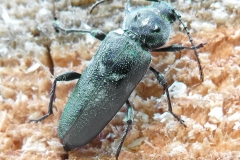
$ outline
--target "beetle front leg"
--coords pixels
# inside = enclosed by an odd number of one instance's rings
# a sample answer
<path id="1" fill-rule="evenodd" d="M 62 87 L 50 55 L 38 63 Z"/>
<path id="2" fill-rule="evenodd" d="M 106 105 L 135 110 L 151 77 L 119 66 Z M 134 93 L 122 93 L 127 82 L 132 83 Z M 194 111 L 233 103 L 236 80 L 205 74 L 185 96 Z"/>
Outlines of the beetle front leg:
<path id="1" fill-rule="evenodd" d="M 130 104 L 128 100 L 126 102 L 127 108 L 126 117 L 125 115 L 124 121 L 128 122 L 127 123 L 127 127 L 124 132 L 123 137 L 122 135 L 121 141 L 118 148 L 115 156 L 116 158 L 116 160 L 118 160 L 119 155 L 124 141 L 128 132 L 133 121 L 133 117 L 134 113 L 133 108 Z"/>
<path id="2" fill-rule="evenodd" d="M 165 79 L 163 74 L 155 70 L 154 68 L 150 67 L 149 69 L 153 72 L 159 82 L 163 87 L 167 96 L 168 104 L 168 112 L 169 112 L 183 125 L 184 125 L 185 128 L 187 126 L 185 125 L 183 120 L 174 113 L 173 114 L 172 107 L 171 103 L 168 89 L 168 85 L 166 79 Z"/>
<path id="3" fill-rule="evenodd" d="M 163 48 L 153 49 L 149 51 L 158 52 L 173 52 L 180 51 L 186 49 L 190 50 L 194 50 L 194 52 L 196 56 L 199 70 L 200 74 L 200 78 L 202 82 L 203 81 L 203 77 L 202 68 L 200 61 L 197 54 L 196 49 L 202 48 L 203 46 L 207 44 L 208 43 L 200 43 L 199 45 L 195 46 L 192 45 L 192 47 L 185 47 L 181 45 L 177 44 L 173 44 L 172 46 L 165 47 Z"/>
<path id="4" fill-rule="evenodd" d="M 202 48 L 203 46 L 207 44 L 208 43 L 201 43 L 196 46 L 194 47 L 196 48 L 192 47 L 187 47 L 177 44 L 173 44 L 173 45 L 161 48 L 155 49 L 150 50 L 150 51 L 155 52 L 175 52 L 185 50 L 183 49 L 192 50 Z"/>
<path id="5" fill-rule="evenodd" d="M 106 36 L 106 34 L 100 30 L 92 30 L 88 31 L 90 30 L 73 29 L 66 29 L 60 26 L 60 24 L 58 22 L 54 21 L 53 23 L 53 27 L 57 30 L 63 31 L 64 32 L 68 34 L 69 33 L 89 33 L 94 37 L 97 39 L 102 41 Z"/>
<path id="6" fill-rule="evenodd" d="M 69 81 L 77 79 L 79 79 L 81 76 L 82 75 L 76 72 L 67 72 L 57 76 L 54 81 L 51 88 L 50 95 L 50 102 L 48 108 L 48 113 L 42 116 L 41 118 L 33 120 L 30 120 L 30 122 L 35 121 L 35 122 L 39 122 L 43 120 L 52 114 L 53 114 L 53 110 L 52 109 L 54 98 L 56 87 L 57 80 L 58 81 Z"/>

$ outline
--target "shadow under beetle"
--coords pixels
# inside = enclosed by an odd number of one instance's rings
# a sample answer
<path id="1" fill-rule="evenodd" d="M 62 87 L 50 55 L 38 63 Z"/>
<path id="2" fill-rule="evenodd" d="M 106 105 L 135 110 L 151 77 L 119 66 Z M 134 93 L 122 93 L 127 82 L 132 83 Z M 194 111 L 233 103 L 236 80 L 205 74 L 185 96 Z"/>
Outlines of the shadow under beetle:
<path id="1" fill-rule="evenodd" d="M 161 85 L 163 86 L 167 96 L 168 104 L 168 111 L 182 124 L 186 127 L 183 120 L 173 113 L 169 95 L 167 83 L 163 75 L 150 66 L 151 60 L 151 55 L 149 51 L 161 52 L 170 51 L 174 52 L 186 49 L 194 50 L 197 60 L 200 73 L 200 79 L 203 80 L 202 69 L 195 49 L 203 47 L 203 43 L 195 46 L 187 28 L 183 23 L 180 17 L 176 12 L 171 5 L 163 1 L 151 0 L 146 1 L 152 1 L 152 5 L 141 7 L 134 9 L 130 8 L 130 0 L 128 0 L 126 7 L 122 33 L 117 33 L 116 31 L 112 31 L 106 34 L 98 30 L 90 30 L 92 31 L 64 29 L 58 23 L 54 22 L 54 27 L 59 30 L 68 33 L 76 32 L 83 33 L 89 33 L 94 37 L 102 41 L 102 42 L 96 53 L 82 74 L 74 72 L 67 72 L 57 76 L 52 84 L 50 101 L 47 114 L 40 118 L 32 121 L 39 122 L 46 118 L 53 113 L 52 108 L 57 81 L 70 81 L 78 78 L 78 81 L 70 96 L 61 116 L 58 128 L 58 133 L 59 137 L 62 141 L 65 150 L 68 151 L 87 144 L 95 138 L 99 134 L 125 103 L 127 107 L 126 119 L 127 125 L 116 153 L 116 160 L 118 158 L 122 145 L 133 121 L 133 109 L 128 100 L 129 96 L 143 77 L 148 69 L 152 71 Z M 171 46 L 163 48 L 159 48 L 167 42 L 170 36 L 171 24 L 178 19 L 186 31 L 192 46 L 191 48 L 175 44 Z"/>

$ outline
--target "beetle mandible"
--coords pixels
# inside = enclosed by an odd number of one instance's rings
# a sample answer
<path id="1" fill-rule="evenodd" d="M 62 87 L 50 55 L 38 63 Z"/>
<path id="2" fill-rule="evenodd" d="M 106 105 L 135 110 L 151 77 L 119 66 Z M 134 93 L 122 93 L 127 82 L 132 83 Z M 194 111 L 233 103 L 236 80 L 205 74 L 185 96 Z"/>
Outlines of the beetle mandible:
<path id="1" fill-rule="evenodd" d="M 65 150 L 69 151 L 73 149 L 87 144 L 95 138 L 99 134 L 125 103 L 127 107 L 126 118 L 127 126 L 125 130 L 119 146 L 116 153 L 116 160 L 118 158 L 122 145 L 133 121 L 133 109 L 128 100 L 130 95 L 147 71 L 149 69 L 153 72 L 159 82 L 163 87 L 167 96 L 168 104 L 168 111 L 182 124 L 186 127 L 183 120 L 173 113 L 167 83 L 163 75 L 150 66 L 151 60 L 151 55 L 149 51 L 155 51 L 160 52 L 171 51 L 173 52 L 185 49 L 189 49 L 193 50 L 197 58 L 200 75 L 200 79 L 203 80 L 202 70 L 200 62 L 197 55 L 196 49 L 203 47 L 203 43 L 195 46 L 187 28 L 183 23 L 180 17 L 176 12 L 171 5 L 163 1 L 153 0 L 145 0 L 152 1 L 152 5 L 132 9 L 130 5 L 130 0 L 128 0 L 125 11 L 122 33 L 111 31 L 107 34 L 99 30 L 89 30 L 91 31 L 64 29 L 56 22 L 52 23 L 56 29 L 69 33 L 75 32 L 84 33 L 89 33 L 94 37 L 102 41 L 96 53 L 82 74 L 75 72 L 67 72 L 57 76 L 52 85 L 50 96 L 50 102 L 48 108 L 48 113 L 40 118 L 31 121 L 39 122 L 43 120 L 53 113 L 52 108 L 57 81 L 69 81 L 79 79 L 68 100 L 61 116 L 58 128 L 58 133 L 59 137 L 62 141 Z M 158 48 L 165 44 L 169 39 L 171 28 L 171 24 L 178 19 L 186 31 L 192 46 L 193 47 L 186 47 L 175 44 L 171 46 L 163 48 Z M 102 0 L 101 3 L 107 0 Z"/>

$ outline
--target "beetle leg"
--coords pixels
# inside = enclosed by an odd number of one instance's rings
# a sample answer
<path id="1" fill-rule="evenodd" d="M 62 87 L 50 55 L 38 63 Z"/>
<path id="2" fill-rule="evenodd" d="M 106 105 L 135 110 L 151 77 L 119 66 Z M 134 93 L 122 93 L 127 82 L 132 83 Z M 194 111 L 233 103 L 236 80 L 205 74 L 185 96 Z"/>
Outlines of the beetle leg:
<path id="1" fill-rule="evenodd" d="M 30 120 L 30 122 L 35 121 L 35 122 L 39 122 L 43 120 L 52 114 L 53 114 L 52 106 L 53 104 L 54 98 L 56 87 L 57 80 L 58 81 L 69 81 L 77 79 L 79 79 L 81 76 L 82 75 L 76 72 L 66 72 L 62 74 L 57 76 L 54 81 L 51 88 L 50 95 L 50 102 L 48 108 L 48 113 L 44 115 L 40 118 L 38 119 Z"/>
<path id="2" fill-rule="evenodd" d="M 168 102 L 168 112 L 169 112 L 183 125 L 184 125 L 185 128 L 187 126 L 185 125 L 183 120 L 174 113 L 173 114 L 172 107 L 171 103 L 168 89 L 168 85 L 166 79 L 165 79 L 163 74 L 155 70 L 154 68 L 150 67 L 149 69 L 154 73 L 156 77 L 159 82 L 163 87 L 166 93 Z"/>
<path id="3" fill-rule="evenodd" d="M 192 47 L 185 47 L 181 45 L 177 44 L 173 44 L 173 45 L 161 48 L 151 50 L 149 51 L 156 52 L 175 52 L 180 51 L 186 49 L 190 50 L 194 50 L 195 48 L 197 49 L 201 48 L 208 43 L 201 43 L 198 45 L 194 47 L 196 48 Z"/>
<path id="4" fill-rule="evenodd" d="M 60 25 L 57 21 L 53 21 L 53 27 L 57 30 L 63 31 L 64 32 L 68 34 L 69 33 L 89 33 L 94 37 L 97 39 L 102 41 L 106 36 L 106 35 L 103 31 L 99 30 L 92 30 L 88 31 L 90 30 L 73 29 L 66 29 L 60 26 Z"/>
<path id="5" fill-rule="evenodd" d="M 134 113 L 133 108 L 130 104 L 128 100 L 126 102 L 127 106 L 127 110 L 126 115 L 124 119 L 127 123 L 127 126 L 121 139 L 121 141 L 119 145 L 115 156 L 116 158 L 116 160 L 118 160 L 118 157 L 120 153 L 122 146 L 128 132 L 133 121 L 133 117 Z"/>
<path id="6" fill-rule="evenodd" d="M 202 82 L 203 80 L 203 76 L 201 64 L 197 54 L 196 49 L 200 48 L 207 44 L 208 43 L 200 43 L 199 45 L 195 46 L 193 44 L 191 39 L 192 47 L 185 47 L 181 45 L 177 44 L 173 44 L 172 46 L 167 46 L 169 47 L 160 48 L 151 50 L 149 51 L 158 52 L 168 52 L 166 51 L 173 52 L 180 51 L 186 49 L 190 50 L 194 50 L 195 55 L 197 59 L 198 66 L 200 74 L 200 78 Z"/>

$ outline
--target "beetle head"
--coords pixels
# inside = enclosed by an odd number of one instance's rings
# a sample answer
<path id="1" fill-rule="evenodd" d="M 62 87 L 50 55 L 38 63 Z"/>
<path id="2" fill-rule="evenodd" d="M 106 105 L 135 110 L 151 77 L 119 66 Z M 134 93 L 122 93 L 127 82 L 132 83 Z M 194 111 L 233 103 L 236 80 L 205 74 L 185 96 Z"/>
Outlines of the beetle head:
<path id="1" fill-rule="evenodd" d="M 170 21 L 169 21 L 165 18 L 163 18 L 151 9 L 148 7 L 144 7 L 146 8 L 140 8 L 128 13 L 128 16 L 124 19 L 123 28 L 126 33 L 134 38 L 134 39 L 138 39 L 142 45 L 149 49 L 152 49 L 160 47 L 166 43 L 169 37 L 171 28 Z M 156 10 L 156 8 L 153 9 Z"/>

